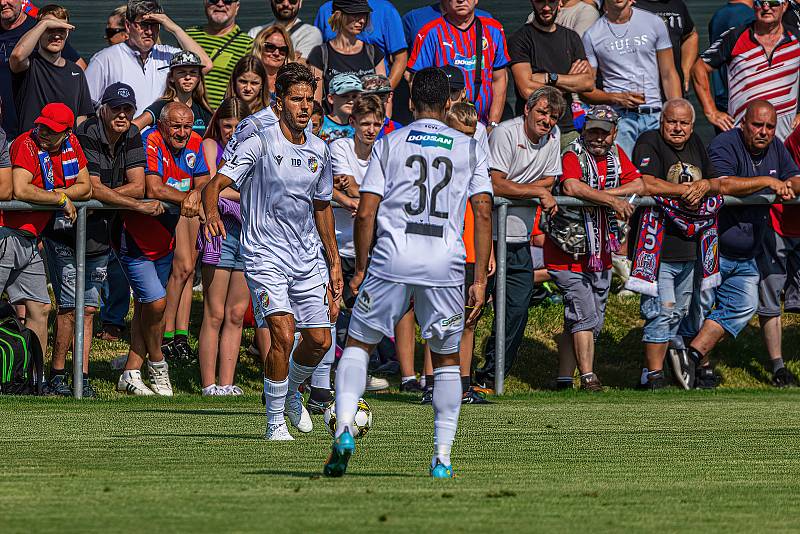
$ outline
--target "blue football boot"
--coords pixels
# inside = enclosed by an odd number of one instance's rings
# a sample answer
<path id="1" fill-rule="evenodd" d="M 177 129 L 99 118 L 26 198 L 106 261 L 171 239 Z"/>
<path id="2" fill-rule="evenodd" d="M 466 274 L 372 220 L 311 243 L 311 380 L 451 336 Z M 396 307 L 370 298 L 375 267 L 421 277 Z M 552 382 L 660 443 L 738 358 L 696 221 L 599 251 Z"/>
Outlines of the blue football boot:
<path id="1" fill-rule="evenodd" d="M 437 479 L 448 479 L 455 478 L 455 475 L 451 466 L 453 465 L 447 466 L 442 463 L 437 458 L 436 465 L 429 468 L 429 472 L 432 478 Z"/>
<path id="2" fill-rule="evenodd" d="M 340 477 L 344 475 L 347 468 L 348 462 L 355 449 L 354 439 L 349 428 L 345 428 L 345 431 L 338 437 L 334 441 L 331 449 L 331 453 L 324 467 L 324 475 L 328 477 Z"/>

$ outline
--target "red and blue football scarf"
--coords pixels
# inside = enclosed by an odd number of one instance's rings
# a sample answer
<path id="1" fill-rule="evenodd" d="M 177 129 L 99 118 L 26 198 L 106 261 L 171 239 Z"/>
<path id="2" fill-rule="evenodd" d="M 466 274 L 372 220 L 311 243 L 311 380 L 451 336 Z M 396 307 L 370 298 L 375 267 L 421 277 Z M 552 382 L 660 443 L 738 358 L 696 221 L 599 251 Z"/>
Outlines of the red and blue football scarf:
<path id="1" fill-rule="evenodd" d="M 625 284 L 625 288 L 645 295 L 658 297 L 657 283 L 666 217 L 682 231 L 684 237 L 691 238 L 699 234 L 699 244 L 703 274 L 701 290 L 717 287 L 722 282 L 719 270 L 717 220 L 718 212 L 724 202 L 722 196 L 717 195 L 706 199 L 697 211 L 688 211 L 678 199 L 653 197 L 658 206 L 645 209 L 642 216 L 630 278 Z"/>

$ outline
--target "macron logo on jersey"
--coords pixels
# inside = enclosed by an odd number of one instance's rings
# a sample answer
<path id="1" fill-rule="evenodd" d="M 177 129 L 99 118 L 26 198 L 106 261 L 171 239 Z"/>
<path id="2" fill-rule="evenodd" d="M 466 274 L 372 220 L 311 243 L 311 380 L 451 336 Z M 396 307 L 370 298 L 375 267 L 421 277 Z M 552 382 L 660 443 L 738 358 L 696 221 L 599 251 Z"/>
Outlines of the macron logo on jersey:
<path id="1" fill-rule="evenodd" d="M 452 150 L 453 144 L 453 138 L 444 135 L 436 134 L 431 134 L 414 130 L 412 130 L 408 135 L 406 142 L 410 143 L 417 144 L 423 147 L 435 147 L 444 148 L 448 150 Z"/>

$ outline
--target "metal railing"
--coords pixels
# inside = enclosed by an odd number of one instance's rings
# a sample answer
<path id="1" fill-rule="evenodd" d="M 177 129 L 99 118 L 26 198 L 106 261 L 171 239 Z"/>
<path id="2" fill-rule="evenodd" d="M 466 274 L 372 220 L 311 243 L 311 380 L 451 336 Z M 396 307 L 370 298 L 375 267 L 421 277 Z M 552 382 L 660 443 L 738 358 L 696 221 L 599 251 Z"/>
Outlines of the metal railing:
<path id="1" fill-rule="evenodd" d="M 498 395 L 504 394 L 506 333 L 505 329 L 507 260 L 506 255 L 507 214 L 509 206 L 534 207 L 539 204 L 538 200 L 513 200 L 497 197 L 493 200 L 497 211 L 496 274 L 496 286 L 494 303 L 496 327 L 495 346 L 495 390 Z M 81 384 L 83 379 L 82 375 L 84 347 L 85 285 L 86 221 L 88 210 L 119 210 L 125 208 L 92 200 L 84 202 L 74 202 L 77 211 L 76 228 L 76 263 L 75 314 L 73 357 L 73 384 Z M 755 194 L 745 197 L 724 197 L 727 206 L 757 205 L 767 205 L 775 203 L 775 194 Z M 41 205 L 13 200 L 0 202 L 0 210 L 15 211 L 61 211 L 59 207 L 51 205 Z M 593 204 L 571 197 L 556 197 L 557 205 L 562 206 L 585 207 Z M 651 197 L 639 197 L 632 202 L 638 206 L 651 206 L 656 205 Z M 73 387 L 74 398 L 82 399 L 82 387 Z M 165 209 L 174 210 L 176 206 L 164 203 Z M 800 199 L 795 199 L 785 204 L 800 204 Z"/>
<path id="2" fill-rule="evenodd" d="M 506 324 L 506 298 L 507 254 L 506 240 L 507 230 L 507 214 L 509 206 L 522 207 L 534 207 L 539 205 L 538 199 L 528 200 L 513 200 L 495 196 L 494 203 L 497 212 L 496 269 L 494 308 L 496 326 L 495 339 L 495 391 L 499 396 L 504 393 L 505 372 Z M 725 205 L 730 206 L 759 205 L 768 205 L 776 203 L 776 195 L 760 193 L 744 197 L 735 197 L 725 196 Z M 592 206 L 594 204 L 572 197 L 556 197 L 556 201 L 559 206 L 582 207 Z M 638 206 L 654 206 L 655 202 L 652 197 L 638 197 L 632 203 Z M 800 198 L 785 202 L 785 204 L 800 204 Z"/>
<path id="3" fill-rule="evenodd" d="M 76 229 L 76 239 L 75 252 L 76 258 L 75 307 L 74 311 L 75 317 L 73 355 L 73 394 L 76 399 L 82 399 L 82 387 L 74 386 L 83 382 L 84 331 L 85 303 L 85 284 L 86 226 L 87 210 L 116 210 L 125 209 L 115 205 L 107 204 L 94 200 L 82 202 L 73 202 L 77 213 L 77 218 L 74 224 Z M 43 205 L 13 200 L 0 202 L 0 210 L 11 211 L 61 211 L 60 207 L 52 205 Z M 164 203 L 166 209 L 173 209 L 176 207 Z"/>

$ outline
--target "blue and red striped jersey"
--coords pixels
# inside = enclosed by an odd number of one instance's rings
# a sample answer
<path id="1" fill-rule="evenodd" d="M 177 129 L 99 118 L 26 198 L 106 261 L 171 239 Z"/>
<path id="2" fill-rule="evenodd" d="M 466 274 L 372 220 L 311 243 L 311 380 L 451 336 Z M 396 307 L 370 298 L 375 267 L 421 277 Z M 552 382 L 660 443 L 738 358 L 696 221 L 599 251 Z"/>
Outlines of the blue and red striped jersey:
<path id="1" fill-rule="evenodd" d="M 505 67 L 510 61 L 507 51 L 506 41 L 502 25 L 497 20 L 487 17 L 475 17 L 482 23 L 482 49 L 483 53 L 480 94 L 476 100 L 474 93 L 477 58 L 475 42 L 476 34 L 474 21 L 465 31 L 454 26 L 442 16 L 424 25 L 416 36 L 407 67 L 410 71 L 415 72 L 428 67 L 438 67 L 451 64 L 460 68 L 465 74 L 467 99 L 475 103 L 480 120 L 487 124 L 489 111 L 493 99 L 492 76 L 494 70 Z"/>
<path id="2" fill-rule="evenodd" d="M 196 132 L 192 132 L 186 146 L 178 152 L 171 151 L 167 146 L 159 130 L 154 127 L 142 132 L 147 157 L 146 174 L 159 175 L 164 184 L 184 192 L 189 191 L 194 188 L 195 179 L 209 174 L 202 146 L 202 139 Z M 167 255 L 173 250 L 175 243 L 175 230 L 180 217 L 179 213 L 165 212 L 156 218 L 130 211 L 124 213 L 123 219 L 124 223 L 120 249 L 121 253 L 133 258 L 145 257 L 151 260 L 156 260 Z"/>

